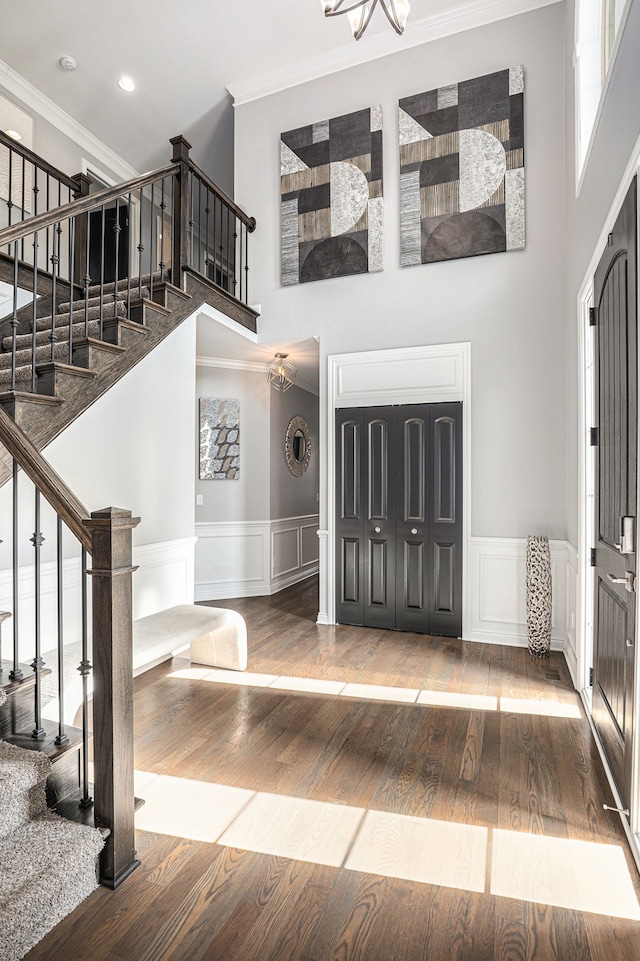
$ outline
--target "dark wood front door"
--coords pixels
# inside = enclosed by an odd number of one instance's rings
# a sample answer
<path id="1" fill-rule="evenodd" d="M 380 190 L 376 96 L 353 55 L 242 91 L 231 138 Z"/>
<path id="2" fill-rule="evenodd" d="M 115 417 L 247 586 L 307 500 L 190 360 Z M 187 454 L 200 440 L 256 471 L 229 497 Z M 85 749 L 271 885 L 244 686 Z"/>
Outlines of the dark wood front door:
<path id="1" fill-rule="evenodd" d="M 597 405 L 596 510 L 593 718 L 624 805 L 628 807 L 630 794 L 635 658 L 637 447 L 636 184 L 634 180 L 595 275 L 594 288 L 597 369 L 596 380 Z"/>
<path id="2" fill-rule="evenodd" d="M 340 410 L 336 411 L 337 465 L 337 503 L 336 533 L 337 595 L 336 618 L 343 623 L 460 637 L 462 622 L 462 409 L 459 403 Z"/>

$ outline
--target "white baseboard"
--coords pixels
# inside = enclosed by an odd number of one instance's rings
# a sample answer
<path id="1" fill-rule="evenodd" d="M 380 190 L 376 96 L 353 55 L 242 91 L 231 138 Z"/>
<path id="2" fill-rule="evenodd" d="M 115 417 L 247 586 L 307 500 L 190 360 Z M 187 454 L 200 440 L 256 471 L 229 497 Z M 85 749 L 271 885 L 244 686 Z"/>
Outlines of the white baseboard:
<path id="1" fill-rule="evenodd" d="M 195 526 L 198 542 L 196 548 L 195 601 L 254 596 L 268 596 L 316 574 L 319 568 L 317 531 L 319 515 L 305 515 L 268 521 L 200 523 Z"/>

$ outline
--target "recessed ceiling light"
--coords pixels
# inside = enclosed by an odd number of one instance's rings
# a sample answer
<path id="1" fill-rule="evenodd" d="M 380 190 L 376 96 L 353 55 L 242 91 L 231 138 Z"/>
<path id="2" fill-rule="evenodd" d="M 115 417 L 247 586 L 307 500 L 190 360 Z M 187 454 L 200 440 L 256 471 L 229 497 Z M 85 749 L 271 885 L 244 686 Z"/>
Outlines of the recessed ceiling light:
<path id="1" fill-rule="evenodd" d="M 21 141 L 22 139 L 22 135 L 18 132 L 14 130 L 10 129 L 5 131 L 6 135 L 17 141 Z"/>
<path id="2" fill-rule="evenodd" d="M 135 84 L 133 80 L 128 77 L 124 76 L 118 79 L 118 86 L 124 91 L 129 92 L 133 92 L 135 89 Z"/>
<path id="3" fill-rule="evenodd" d="M 60 58 L 59 63 L 62 69 L 66 71 L 72 71 L 76 70 L 77 66 L 77 61 L 71 56 L 66 55 Z"/>

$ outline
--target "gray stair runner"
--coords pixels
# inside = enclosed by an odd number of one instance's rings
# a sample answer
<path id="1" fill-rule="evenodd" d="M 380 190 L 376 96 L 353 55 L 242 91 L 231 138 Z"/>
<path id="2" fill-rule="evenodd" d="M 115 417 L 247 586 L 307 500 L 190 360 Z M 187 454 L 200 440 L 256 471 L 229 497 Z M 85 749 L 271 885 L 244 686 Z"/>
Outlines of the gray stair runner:
<path id="1" fill-rule="evenodd" d="M 31 751 L 0 741 L 0 958 L 4 961 L 18 961 L 60 921 L 97 887 L 97 859 L 105 841 L 98 830 L 66 820 L 47 810 L 45 800 L 45 783 L 51 767 L 49 759 L 38 751 Z"/>

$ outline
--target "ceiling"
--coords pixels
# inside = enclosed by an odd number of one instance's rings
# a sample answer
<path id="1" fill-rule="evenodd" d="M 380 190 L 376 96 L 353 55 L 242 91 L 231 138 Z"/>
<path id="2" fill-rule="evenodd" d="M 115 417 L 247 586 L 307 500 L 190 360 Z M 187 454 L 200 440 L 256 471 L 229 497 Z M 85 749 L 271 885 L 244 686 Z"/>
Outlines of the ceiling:
<path id="1" fill-rule="evenodd" d="M 165 0 L 66 0 L 56 6 L 36 0 L 3 3 L 0 44 L 0 85 L 8 80 L 8 66 L 97 137 L 140 173 L 166 164 L 170 158 L 169 138 L 182 132 L 193 144 L 192 157 L 230 194 L 233 190 L 233 109 L 230 89 L 239 102 L 492 20 L 557 1 L 546 0 L 411 0 L 411 12 L 404 36 L 396 36 L 380 9 L 376 10 L 364 37 L 357 44 L 352 38 L 346 16 L 325 20 L 319 0 L 191 0 L 178 6 Z M 209 357 L 227 357 L 262 363 L 288 345 L 255 345 L 222 329 L 214 336 L 217 323 L 199 344 L 198 352 Z M 290 345 L 291 362 L 302 356 L 300 378 L 317 387 L 317 342 Z M 124 74 L 135 79 L 135 93 L 120 91 L 116 80 Z M 65 73 L 58 61 L 67 54 L 77 59 L 77 71 Z"/>

